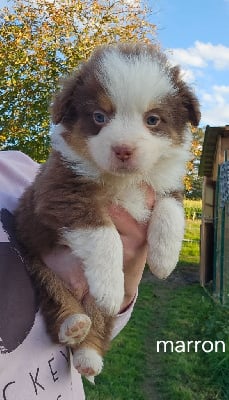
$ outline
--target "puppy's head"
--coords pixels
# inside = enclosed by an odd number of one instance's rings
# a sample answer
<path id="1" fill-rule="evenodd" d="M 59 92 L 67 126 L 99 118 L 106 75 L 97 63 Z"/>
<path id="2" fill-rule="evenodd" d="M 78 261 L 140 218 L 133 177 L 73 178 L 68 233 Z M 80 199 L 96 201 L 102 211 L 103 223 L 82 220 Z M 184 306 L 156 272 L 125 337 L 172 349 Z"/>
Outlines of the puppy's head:
<path id="1" fill-rule="evenodd" d="M 63 156 L 74 161 L 74 155 L 93 162 L 99 170 L 115 174 L 123 174 L 146 173 L 173 149 L 184 145 L 188 123 L 198 125 L 200 115 L 198 101 L 190 89 L 181 79 L 179 68 L 170 66 L 165 56 L 153 45 L 138 44 L 134 45 L 121 44 L 116 46 L 107 46 L 97 49 L 89 60 L 80 66 L 79 70 L 69 78 L 64 81 L 62 89 L 55 97 L 52 108 L 52 115 L 53 123 L 58 126 L 54 134 L 61 136 L 61 141 L 55 140 L 56 146 Z"/>

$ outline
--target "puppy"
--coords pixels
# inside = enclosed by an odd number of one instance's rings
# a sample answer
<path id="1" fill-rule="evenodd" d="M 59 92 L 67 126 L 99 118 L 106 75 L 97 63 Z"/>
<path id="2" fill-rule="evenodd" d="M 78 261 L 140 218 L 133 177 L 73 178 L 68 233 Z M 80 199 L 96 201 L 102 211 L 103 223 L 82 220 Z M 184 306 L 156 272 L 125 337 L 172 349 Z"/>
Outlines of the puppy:
<path id="1" fill-rule="evenodd" d="M 183 185 L 182 180 L 189 155 L 191 137 L 190 124 L 197 126 L 200 118 L 199 105 L 195 96 L 180 76 L 179 68 L 171 66 L 165 56 L 154 46 L 140 43 L 101 47 L 95 51 L 89 60 L 81 65 L 77 71 L 63 82 L 62 88 L 52 102 L 52 150 L 47 162 L 42 166 L 34 182 L 23 195 L 16 213 L 17 233 L 30 259 L 30 269 L 40 290 L 48 327 L 53 339 L 73 348 L 73 363 L 82 375 L 92 377 L 100 373 L 103 365 L 102 358 L 108 346 L 114 315 L 118 313 L 124 297 L 123 251 L 120 237 L 108 213 L 108 206 L 112 203 L 125 208 L 137 221 L 148 223 L 148 253 L 147 262 L 153 274 L 160 278 L 166 278 L 176 266 L 184 232 L 184 216 L 182 204 Z M 90 293 L 83 301 L 66 287 L 64 283 L 42 263 L 41 257 L 58 245 L 66 245 L 83 263 L 84 272 L 88 282 Z M 153 211 L 149 211 L 146 204 L 146 196 L 143 183 L 152 186 L 156 192 L 157 198 Z"/>

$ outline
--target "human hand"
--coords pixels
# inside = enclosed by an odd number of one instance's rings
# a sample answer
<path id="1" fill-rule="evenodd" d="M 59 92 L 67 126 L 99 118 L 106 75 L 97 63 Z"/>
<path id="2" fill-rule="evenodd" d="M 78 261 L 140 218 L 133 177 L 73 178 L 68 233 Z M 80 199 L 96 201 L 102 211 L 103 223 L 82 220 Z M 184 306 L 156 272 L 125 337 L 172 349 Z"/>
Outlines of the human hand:
<path id="1" fill-rule="evenodd" d="M 146 261 L 147 249 L 147 224 L 143 223 L 139 223 L 123 208 L 111 205 L 109 209 L 110 215 L 120 235 L 123 244 L 124 256 L 123 264 L 125 281 L 125 295 L 120 312 L 123 312 L 133 300 L 140 282 Z M 73 292 L 76 291 L 78 298 L 83 298 L 88 292 L 88 285 L 83 270 L 82 262 L 74 255 L 71 252 L 67 246 L 59 246 L 47 255 L 43 256 L 43 260 L 49 268 L 51 268 L 66 284 Z M 155 196 L 153 190 L 146 186 L 147 202 L 148 209 L 152 209 L 155 201 Z"/>
<path id="2" fill-rule="evenodd" d="M 125 285 L 125 295 L 120 312 L 123 312 L 130 304 L 133 301 L 144 270 L 147 254 L 147 233 L 148 223 L 139 223 L 124 209 L 112 205 L 110 208 L 110 215 L 120 235 L 123 244 L 124 256 L 123 264 Z M 155 201 L 155 193 L 148 185 L 146 188 L 147 206 L 150 210 L 153 208 Z"/>

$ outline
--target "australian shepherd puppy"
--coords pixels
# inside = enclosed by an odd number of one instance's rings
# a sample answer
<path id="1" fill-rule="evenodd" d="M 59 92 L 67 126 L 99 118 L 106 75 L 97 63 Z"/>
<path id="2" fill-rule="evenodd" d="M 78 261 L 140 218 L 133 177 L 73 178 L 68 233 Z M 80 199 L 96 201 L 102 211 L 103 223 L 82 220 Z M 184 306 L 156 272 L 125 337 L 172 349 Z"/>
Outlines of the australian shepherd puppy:
<path id="1" fill-rule="evenodd" d="M 102 47 L 96 50 L 88 61 L 82 64 L 77 71 L 63 82 L 62 88 L 52 102 L 52 150 L 48 160 L 41 168 L 33 184 L 25 192 L 16 213 L 18 235 L 27 250 L 31 261 L 29 267 L 41 291 L 44 310 L 47 316 L 48 328 L 54 339 L 73 348 L 73 363 L 83 375 L 94 376 L 100 373 L 103 364 L 102 357 L 107 347 L 114 315 L 119 311 L 124 295 L 123 252 L 121 239 L 108 213 L 108 206 L 113 203 L 124 208 L 138 221 L 148 223 L 148 253 L 147 262 L 152 272 L 159 278 L 166 278 L 176 266 L 184 232 L 184 216 L 182 204 L 183 178 L 186 162 L 189 158 L 191 137 L 190 124 L 197 126 L 200 118 L 199 105 L 195 96 L 181 77 L 179 68 L 171 66 L 165 56 L 154 46 L 141 43 Z M 75 293 L 70 292 L 62 281 L 41 262 L 40 255 L 49 252 L 59 244 L 68 246 L 74 254 L 83 261 L 84 272 L 88 282 L 90 293 L 82 303 Z M 153 210 L 149 212 L 146 202 L 145 184 L 152 186 L 156 193 L 157 199 Z"/>

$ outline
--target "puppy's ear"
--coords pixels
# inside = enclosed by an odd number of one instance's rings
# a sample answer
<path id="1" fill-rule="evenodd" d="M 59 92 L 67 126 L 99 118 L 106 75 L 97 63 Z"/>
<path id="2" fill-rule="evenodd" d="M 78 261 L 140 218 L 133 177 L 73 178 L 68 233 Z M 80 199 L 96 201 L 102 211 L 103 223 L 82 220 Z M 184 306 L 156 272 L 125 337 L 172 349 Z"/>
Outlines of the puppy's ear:
<path id="1" fill-rule="evenodd" d="M 51 111 L 52 121 L 54 124 L 63 123 L 68 126 L 73 124 L 77 119 L 77 101 L 76 103 L 77 95 L 77 87 L 83 85 L 82 79 L 79 75 L 75 75 L 62 81 L 62 89 L 54 96 L 53 101 L 51 107 Z"/>
<path id="2" fill-rule="evenodd" d="M 200 106 L 199 102 L 197 98 L 192 91 L 185 82 L 181 79 L 180 73 L 180 69 L 177 65 L 176 67 L 172 68 L 172 76 L 175 82 L 175 86 L 179 87 L 178 88 L 180 98 L 183 106 L 187 112 L 188 120 L 187 122 L 189 122 L 194 126 L 198 126 L 201 117 Z"/>

